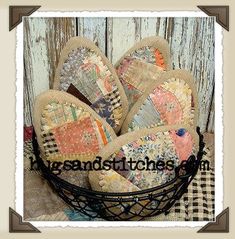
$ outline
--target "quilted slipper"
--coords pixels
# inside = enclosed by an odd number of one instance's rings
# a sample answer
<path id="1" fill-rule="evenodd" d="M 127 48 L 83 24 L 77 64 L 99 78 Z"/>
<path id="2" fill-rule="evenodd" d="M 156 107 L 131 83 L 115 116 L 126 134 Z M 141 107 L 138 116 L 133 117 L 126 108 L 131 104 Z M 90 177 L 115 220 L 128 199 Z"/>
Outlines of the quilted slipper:
<path id="1" fill-rule="evenodd" d="M 147 128 L 164 125 L 185 124 L 190 126 L 196 128 L 197 124 L 198 110 L 198 102 L 197 95 L 192 76 L 188 72 L 184 70 L 173 70 L 164 73 L 160 76 L 158 80 L 149 85 L 144 94 L 142 95 L 131 109 L 126 118 L 123 124 L 122 129 L 122 133 L 139 129 L 143 128 Z"/>
<path id="2" fill-rule="evenodd" d="M 85 38 L 79 37 L 73 37 L 68 41 L 61 54 L 58 66 L 56 70 L 53 89 L 65 91 L 71 93 L 89 105 L 103 118 L 113 127 L 116 132 L 119 131 L 127 112 L 127 99 L 125 93 L 114 68 L 110 62 L 94 43 Z"/>
<path id="3" fill-rule="evenodd" d="M 160 73 L 171 69 L 170 56 L 170 51 L 167 41 L 160 37 L 148 37 L 135 44 L 132 48 L 125 53 L 115 65 L 117 72 L 119 78 L 123 86 L 128 98 L 129 105 L 129 109 L 141 95 L 144 92 L 145 86 L 152 82 L 155 79 L 150 77 L 145 78 L 145 72 L 151 70 L 149 71 L 154 71 L 154 77 L 156 78 Z"/>
<path id="4" fill-rule="evenodd" d="M 34 116 L 33 121 L 42 159 L 47 163 L 49 162 L 53 165 L 60 165 L 64 169 L 62 164 L 66 161 L 76 161 L 74 160 L 84 161 L 93 160 L 95 157 L 104 146 L 117 136 L 109 124 L 87 105 L 68 93 L 54 90 L 49 90 L 37 96 L 34 108 Z M 66 172 L 62 170 L 61 176 L 74 181 L 74 172 Z M 79 171 L 78 175 L 87 174 Z"/>
<path id="5" fill-rule="evenodd" d="M 183 125 L 176 125 L 172 126 L 167 126 L 157 127 L 150 129 L 143 129 L 120 136 L 108 144 L 99 152 L 103 160 L 108 160 L 115 161 L 116 168 L 106 171 L 93 171 L 89 172 L 89 181 L 92 189 L 97 191 L 110 192 L 132 192 L 150 188 L 161 185 L 169 181 L 175 177 L 175 168 L 183 161 L 187 160 L 192 155 L 196 155 L 198 148 L 198 138 L 194 130 Z M 131 165 L 130 159 L 141 167 L 149 165 L 149 168 L 135 168 L 134 171 Z M 142 206 L 134 204 L 132 209 L 136 212 L 142 208 Z M 144 206 L 147 202 L 144 200 L 140 202 Z M 147 213 L 144 209 L 141 216 Z M 121 209 L 113 208 L 114 212 Z M 136 163 L 141 161 L 141 163 Z"/>

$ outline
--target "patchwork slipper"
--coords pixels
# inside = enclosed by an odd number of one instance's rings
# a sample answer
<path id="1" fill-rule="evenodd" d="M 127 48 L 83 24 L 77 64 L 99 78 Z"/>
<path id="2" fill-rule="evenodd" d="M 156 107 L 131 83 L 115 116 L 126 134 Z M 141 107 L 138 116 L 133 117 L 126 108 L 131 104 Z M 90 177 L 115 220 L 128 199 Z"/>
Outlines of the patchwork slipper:
<path id="1" fill-rule="evenodd" d="M 66 91 L 74 95 L 89 105 L 103 118 L 113 127 L 116 132 L 119 131 L 127 112 L 127 98 L 113 66 L 105 56 L 93 42 L 85 38 L 79 37 L 72 37 L 67 43 L 61 54 L 58 66 L 56 70 L 53 89 Z"/>
<path id="2" fill-rule="evenodd" d="M 115 167 L 107 171 L 95 171 L 89 172 L 89 181 L 92 189 L 97 191 L 110 192 L 132 192 L 147 189 L 161 185 L 171 180 L 175 177 L 175 168 L 183 161 L 187 160 L 192 155 L 196 156 L 196 153 L 198 149 L 198 138 L 196 134 L 192 129 L 182 125 L 176 125 L 172 126 L 167 126 L 157 127 L 150 129 L 143 129 L 120 136 L 108 144 L 99 152 L 103 160 L 110 160 L 111 162 L 115 162 Z M 134 205 L 132 209 L 136 212 L 141 209 L 140 205 Z M 133 170 L 133 164 L 139 166 Z M 141 204 L 144 205 L 147 201 L 142 201 Z M 148 212 L 143 210 L 142 215 Z M 112 210 L 122 210 L 117 208 Z M 133 162 L 129 162 L 131 158 Z"/>
<path id="3" fill-rule="evenodd" d="M 56 163 L 63 168 L 62 164 L 66 161 L 72 161 L 76 160 L 83 161 L 93 160 L 95 157 L 103 147 L 117 137 L 111 126 L 87 105 L 68 93 L 54 90 L 50 90 L 43 93 L 36 98 L 34 110 L 34 116 L 33 121 L 42 159 L 47 163 L 50 162 L 54 167 Z M 66 172 L 62 170 L 61 177 L 70 178 L 71 173 L 68 171 Z M 61 168 L 57 168 L 58 171 Z"/>
<path id="4" fill-rule="evenodd" d="M 174 70 L 163 73 L 158 80 L 153 83 L 148 87 L 143 95 L 142 95 L 131 109 L 126 118 L 123 124 L 122 129 L 122 134 L 127 132 L 143 128 L 149 128 L 164 125 L 185 124 L 190 126 L 196 128 L 197 124 L 198 110 L 198 101 L 193 79 L 191 75 L 187 71 L 181 70 Z"/>
<path id="5" fill-rule="evenodd" d="M 120 174 L 133 183 L 137 187 L 143 190 L 149 188 L 160 185 L 170 180 L 174 177 L 174 171 L 170 165 L 171 170 L 134 170 L 130 167 L 135 163 L 129 161 L 131 159 L 137 162 L 138 161 L 143 161 L 142 164 L 146 164 L 148 160 L 156 162 L 160 160 L 165 162 L 166 159 L 171 160 L 170 164 L 173 164 L 174 168 L 178 166 L 183 161 L 187 160 L 191 155 L 196 153 L 198 148 L 198 138 L 195 131 L 187 126 L 183 125 L 174 125 L 170 126 L 161 126 L 149 129 L 143 129 L 125 134 L 120 136 L 105 146 L 99 153 L 103 160 L 108 160 L 115 161 L 116 168 L 120 167 L 125 170 L 115 170 Z M 122 158 L 126 158 L 123 163 Z"/>
<path id="6" fill-rule="evenodd" d="M 123 86 L 128 98 L 129 106 L 129 109 L 142 94 L 146 86 L 154 80 L 160 73 L 171 69 L 170 56 L 170 50 L 167 41 L 160 37 L 149 37 L 142 40 L 138 43 L 134 45 L 131 49 L 127 51 L 115 65 L 117 72 L 119 78 Z M 154 77 L 146 77 L 144 73 L 149 71 L 154 72 Z"/>

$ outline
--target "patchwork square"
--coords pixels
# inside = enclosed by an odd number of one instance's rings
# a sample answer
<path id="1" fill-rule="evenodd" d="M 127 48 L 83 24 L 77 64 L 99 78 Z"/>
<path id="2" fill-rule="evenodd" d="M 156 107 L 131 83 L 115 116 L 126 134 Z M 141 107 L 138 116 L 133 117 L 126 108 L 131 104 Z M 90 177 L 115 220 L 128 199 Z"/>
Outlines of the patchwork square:
<path id="1" fill-rule="evenodd" d="M 163 125 L 160 114 L 159 113 L 154 106 L 152 101 L 149 96 L 144 102 L 141 108 L 140 109 L 138 114 L 134 115 L 133 119 L 129 125 L 129 130 L 133 130 L 138 128 L 139 124 L 140 125 L 143 127 L 147 127 L 156 125 Z"/>
<path id="2" fill-rule="evenodd" d="M 91 108 L 97 112 L 101 117 L 106 119 L 106 120 L 110 125 L 111 127 L 115 127 L 115 122 L 112 107 L 111 103 L 104 98 L 102 98 L 100 99 L 91 105 Z"/>
<path id="3" fill-rule="evenodd" d="M 81 120 L 74 122 L 69 123 L 59 127 L 53 129 L 52 131 L 54 135 L 56 143 L 58 146 L 60 153 L 64 154 L 73 153 L 86 154 L 93 153 L 97 153 L 99 150 L 99 145 L 95 130 L 94 130 L 90 116 Z"/>
<path id="4" fill-rule="evenodd" d="M 151 64 L 142 62 L 143 61 L 134 60 L 123 76 L 122 82 L 125 81 L 136 88 L 142 92 L 145 92 L 148 86 L 153 82 L 157 80 L 163 71 L 162 68 L 155 66 Z"/>
<path id="5" fill-rule="evenodd" d="M 43 116 L 41 122 L 42 122 L 42 126 L 44 129 L 45 130 L 56 127 L 56 126 L 61 125 L 67 122 L 71 122 L 77 120 L 78 115 L 80 114 L 81 110 L 72 106 L 73 105 L 65 104 L 60 104 L 56 102 L 51 102 L 46 106 L 44 111 L 43 112 Z"/>
<path id="6" fill-rule="evenodd" d="M 153 103 L 157 109 L 161 116 L 161 118 L 165 123 L 170 124 L 176 124 L 181 122 L 183 115 L 182 109 L 176 97 L 170 92 L 166 90 L 161 87 L 157 87 L 154 91 L 153 94 L 150 94 L 150 97 Z"/>

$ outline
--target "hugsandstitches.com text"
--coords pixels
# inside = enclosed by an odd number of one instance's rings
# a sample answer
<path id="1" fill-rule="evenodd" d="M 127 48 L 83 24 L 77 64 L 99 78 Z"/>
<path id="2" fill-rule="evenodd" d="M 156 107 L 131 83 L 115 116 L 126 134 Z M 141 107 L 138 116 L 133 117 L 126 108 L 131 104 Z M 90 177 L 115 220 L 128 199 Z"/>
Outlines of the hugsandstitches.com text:
<path id="1" fill-rule="evenodd" d="M 61 174 L 62 170 L 69 171 L 69 170 L 78 171 L 89 171 L 96 170 L 94 171 L 103 170 L 110 170 L 112 169 L 116 171 L 143 170 L 151 171 L 156 170 L 161 171 L 165 170 L 172 171 L 179 165 L 175 165 L 175 160 L 150 160 L 147 155 L 143 160 L 135 160 L 131 158 L 127 160 L 124 156 L 121 160 L 114 159 L 110 160 L 103 160 L 98 155 L 95 160 L 91 161 L 71 160 L 65 160 L 64 162 L 54 161 L 46 161 L 48 169 L 54 174 L 57 175 Z M 199 169 L 204 171 L 208 171 L 210 167 L 210 162 L 207 160 L 201 160 Z M 38 170 L 36 159 L 35 161 L 32 157 L 31 162 L 31 170 Z M 187 161 L 185 160 L 180 163 L 182 169 L 186 165 Z"/>

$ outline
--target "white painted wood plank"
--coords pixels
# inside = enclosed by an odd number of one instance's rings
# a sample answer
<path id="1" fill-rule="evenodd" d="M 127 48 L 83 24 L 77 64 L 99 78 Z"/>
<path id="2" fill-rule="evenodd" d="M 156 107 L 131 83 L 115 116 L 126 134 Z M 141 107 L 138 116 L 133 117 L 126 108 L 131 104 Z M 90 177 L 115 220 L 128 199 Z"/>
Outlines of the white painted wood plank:
<path id="1" fill-rule="evenodd" d="M 155 36 L 156 34 L 156 30 L 157 26 L 158 18 L 149 18 L 143 17 L 145 18 L 141 18 L 141 39 L 146 38 L 144 37 Z"/>
<path id="2" fill-rule="evenodd" d="M 141 39 L 146 38 L 144 37 L 156 36 L 154 35 L 159 36 L 165 38 L 166 25 L 167 23 L 166 18 L 156 18 L 152 17 L 148 18 L 144 17 L 140 19 L 141 23 Z"/>
<path id="3" fill-rule="evenodd" d="M 34 95 L 37 95 L 46 90 L 49 89 L 49 66 L 47 46 L 45 41 L 46 37 L 46 33 L 47 23 L 45 20 L 38 18 L 29 18 L 28 21 L 25 21 L 26 32 L 25 37 L 25 64 L 27 79 L 32 82 L 32 84 Z"/>
<path id="4" fill-rule="evenodd" d="M 105 55 L 106 51 L 106 18 L 90 18 L 86 17 L 88 18 L 78 18 L 78 23 L 77 27 L 78 31 L 78 36 L 86 37 L 87 38 L 94 42 L 101 50 Z"/>
<path id="5" fill-rule="evenodd" d="M 166 38 L 166 30 L 167 22 L 167 18 L 163 17 L 161 18 L 157 18 L 156 29 L 156 35 L 164 38 L 165 40 Z"/>
<path id="6" fill-rule="evenodd" d="M 140 40 L 140 18 L 108 18 L 108 27 L 107 31 L 108 35 L 107 42 L 107 50 L 108 48 L 107 55 L 109 59 L 110 59 L 113 64 L 115 64 L 125 52 L 137 42 Z"/>
<path id="7" fill-rule="evenodd" d="M 34 104 L 34 100 L 37 95 L 49 89 L 53 84 L 55 70 L 57 66 L 61 51 L 64 46 L 70 37 L 75 35 L 75 18 L 24 18 L 24 58 L 25 72 L 24 76 L 25 88 L 25 92 L 24 103 L 25 107 L 24 118 L 25 124 L 29 125 L 32 124 L 32 113 Z"/>

